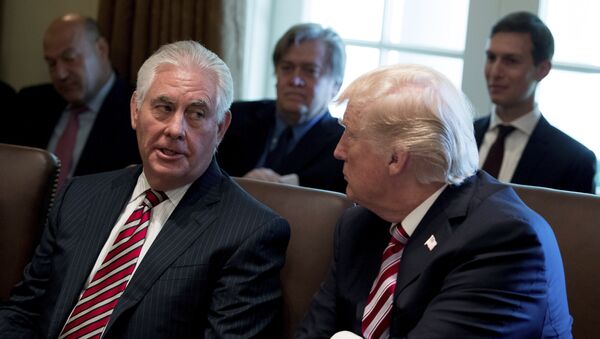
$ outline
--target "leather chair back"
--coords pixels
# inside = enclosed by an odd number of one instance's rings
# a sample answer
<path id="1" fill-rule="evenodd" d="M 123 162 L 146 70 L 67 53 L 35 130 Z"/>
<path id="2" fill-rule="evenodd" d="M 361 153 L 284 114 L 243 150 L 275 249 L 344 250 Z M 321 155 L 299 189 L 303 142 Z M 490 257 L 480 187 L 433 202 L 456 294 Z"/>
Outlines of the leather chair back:
<path id="1" fill-rule="evenodd" d="M 521 185 L 511 184 L 517 193 L 526 204 L 547 220 L 555 233 L 561 252 L 565 272 L 569 309 L 574 319 L 573 326 L 573 338 L 600 338 L 600 327 L 597 322 L 600 317 L 600 266 L 596 260 L 600 260 L 600 196 Z"/>
<path id="2" fill-rule="evenodd" d="M 0 301 L 6 301 L 13 285 L 21 280 L 23 269 L 29 261 L 38 242 L 54 196 L 59 167 L 58 159 L 49 152 L 41 149 L 5 144 L 0 144 L 0 198 L 0 266 L 2 270 L 0 277 Z"/>
<path id="3" fill-rule="evenodd" d="M 332 256 L 333 248 L 333 233 L 338 219 L 345 210 L 353 204 L 342 194 L 335 192 L 281 184 L 270 183 L 256 180 L 241 178 L 234 178 L 247 192 L 285 218 L 290 223 L 291 231 L 290 242 L 287 249 L 286 262 L 281 273 L 281 278 L 284 304 L 283 317 L 283 338 L 291 338 L 298 324 L 307 312 L 314 295 L 318 290 L 328 270 Z"/>

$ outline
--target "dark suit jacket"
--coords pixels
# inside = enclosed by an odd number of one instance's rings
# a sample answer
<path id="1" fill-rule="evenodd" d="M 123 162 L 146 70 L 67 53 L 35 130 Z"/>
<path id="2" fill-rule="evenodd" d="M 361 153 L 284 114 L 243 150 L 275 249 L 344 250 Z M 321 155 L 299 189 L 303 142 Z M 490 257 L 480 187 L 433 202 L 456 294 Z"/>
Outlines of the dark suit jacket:
<path id="1" fill-rule="evenodd" d="M 276 111 L 275 102 L 271 100 L 244 102 L 236 102 L 231 106 L 232 122 L 218 150 L 217 158 L 221 167 L 232 176 L 242 176 L 254 168 L 263 153 L 269 137 L 275 125 Z M 342 174 L 343 162 L 333 158 L 333 152 L 343 132 L 343 128 L 338 124 L 337 120 L 327 113 L 324 117 L 309 130 L 290 153 L 284 159 L 283 169 L 278 173 L 283 175 L 291 173 L 298 173 L 300 185 L 316 188 L 345 192 L 346 183 Z"/>
<path id="2" fill-rule="evenodd" d="M 570 338 L 571 318 L 568 312 L 563 267 L 558 247 L 550 226 L 519 199 L 513 190 L 481 171 L 461 185 L 447 187 L 426 214 L 408 241 L 400 263 L 391 316 L 390 335 L 394 338 L 541 338 L 542 328 L 547 335 L 562 334 L 561 338 Z M 381 264 L 382 253 L 390 239 L 389 224 L 362 207 L 356 207 L 346 212 L 338 224 L 335 235 L 334 261 L 325 282 L 313 301 L 309 313 L 300 326 L 295 338 L 328 338 L 337 331 L 344 330 L 360 333 L 362 316 L 369 292 Z M 438 244 L 431 251 L 424 244 L 433 235 Z"/>
<path id="3" fill-rule="evenodd" d="M 143 259 L 113 313 L 103 338 L 228 338 L 273 337 L 275 318 L 280 309 L 281 298 L 279 272 L 283 264 L 290 231 L 287 222 L 253 199 L 221 171 L 214 161 L 206 173 L 193 183 L 168 220 Z M 13 291 L 9 304 L 0 308 L 0 331 L 2 338 L 25 337 L 35 335 L 56 338 L 75 304 L 98 255 L 121 211 L 129 199 L 142 168 L 130 168 L 117 171 L 74 178 L 59 197 L 51 213 L 49 224 L 30 264 L 26 267 L 24 279 Z"/>
<path id="4" fill-rule="evenodd" d="M 74 175 L 82 175 L 117 169 L 133 164 L 141 163 L 139 155 L 135 133 L 131 126 L 130 117 L 130 100 L 132 92 L 131 86 L 123 80 L 117 78 L 101 106 L 74 173 Z M 67 106 L 67 102 L 56 92 L 51 84 L 23 88 L 17 95 L 18 111 L 13 115 L 14 123 L 11 130 L 5 138 L 11 143 L 46 149 L 49 141 L 62 113 Z"/>
<path id="5" fill-rule="evenodd" d="M 594 177 L 596 173 L 596 158 L 593 152 L 563 132 L 553 126 L 542 116 L 532 133 L 520 159 L 511 181 L 513 183 L 588 193 L 595 193 Z M 474 124 L 476 141 L 479 148 L 490 123 L 490 116 L 475 120 Z"/>

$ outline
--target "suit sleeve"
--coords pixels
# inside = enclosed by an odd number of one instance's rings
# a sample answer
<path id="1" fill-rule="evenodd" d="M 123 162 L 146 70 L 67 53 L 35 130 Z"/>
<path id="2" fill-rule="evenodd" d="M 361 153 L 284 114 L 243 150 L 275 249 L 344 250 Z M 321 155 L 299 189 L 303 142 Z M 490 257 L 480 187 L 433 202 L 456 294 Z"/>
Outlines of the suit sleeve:
<path id="1" fill-rule="evenodd" d="M 596 157 L 592 151 L 585 149 L 580 157 L 573 159 L 572 166 L 569 174 L 565 179 L 566 180 L 564 190 L 595 194 L 596 186 L 595 180 L 597 161 Z"/>
<path id="2" fill-rule="evenodd" d="M 213 292 L 211 304 L 208 313 L 208 321 L 209 325 L 204 334 L 204 338 L 276 338 L 280 330 L 277 326 L 281 323 L 278 318 L 281 313 L 281 291 L 279 274 L 285 260 L 285 255 L 290 233 L 288 224 L 284 219 L 276 218 L 256 230 L 249 238 L 245 240 L 227 261 L 221 272 Z"/>
<path id="3" fill-rule="evenodd" d="M 307 314 L 298 327 L 294 335 L 294 339 L 299 339 L 304 338 L 308 339 L 323 338 L 330 338 L 336 331 L 336 325 L 337 285 L 336 264 L 338 260 L 339 248 L 338 250 L 340 231 L 340 225 L 338 222 L 334 239 L 334 257 L 327 275 L 318 292 L 314 298 Z"/>

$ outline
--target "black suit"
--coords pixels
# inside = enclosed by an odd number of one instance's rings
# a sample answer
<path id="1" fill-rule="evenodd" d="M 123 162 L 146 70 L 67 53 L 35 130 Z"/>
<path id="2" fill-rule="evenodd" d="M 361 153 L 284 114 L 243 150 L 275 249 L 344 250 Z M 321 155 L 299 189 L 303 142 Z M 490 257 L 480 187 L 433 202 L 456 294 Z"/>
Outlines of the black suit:
<path id="1" fill-rule="evenodd" d="M 133 88 L 123 80 L 117 78 L 101 106 L 88 138 L 75 169 L 74 175 L 82 175 L 117 169 L 133 164 L 141 163 L 137 146 L 135 131 L 131 128 L 130 115 L 130 100 Z M 68 103 L 55 91 L 51 84 L 23 88 L 17 95 L 18 112 L 14 112 L 12 128 L 4 138 L 10 143 L 46 149 L 57 123 Z"/>
<path id="2" fill-rule="evenodd" d="M 242 176 L 256 167 L 258 161 L 263 153 L 276 122 L 276 110 L 275 101 L 265 100 L 266 101 L 243 102 L 236 102 L 231 106 L 232 122 L 219 148 L 217 156 L 220 166 L 232 176 Z M 291 173 L 298 173 L 300 185 L 310 187 L 345 192 L 346 184 L 342 174 L 343 162 L 333 158 L 333 152 L 344 130 L 333 117 L 328 113 L 306 133 L 291 152 L 284 158 L 282 168 L 278 174 L 284 175 Z"/>
<path id="3" fill-rule="evenodd" d="M 559 249 L 550 226 L 519 199 L 513 190 L 481 171 L 461 185 L 447 187 L 427 212 L 408 241 L 400 262 L 391 315 L 390 336 L 394 338 L 540 338 L 543 327 L 545 335 L 556 334 L 552 326 L 564 338 L 570 338 L 571 320 L 568 310 L 563 269 Z M 390 239 L 390 224 L 362 207 L 356 207 L 347 211 L 336 227 L 333 264 L 325 282 L 313 301 L 309 313 L 300 326 L 295 338 L 328 338 L 337 331 L 346 330 L 360 333 L 362 316 L 370 289 L 379 271 L 383 251 Z M 431 251 L 424 245 L 433 235 L 437 244 Z"/>
<path id="4" fill-rule="evenodd" d="M 546 187 L 563 190 L 591 193 L 595 192 L 594 177 L 596 173 L 596 158 L 593 152 L 563 132 L 548 123 L 545 118 L 541 116 L 527 143 L 511 180 L 512 183 Z M 474 127 L 478 148 L 481 144 L 484 136 L 489 127 L 490 116 L 475 120 Z"/>
<path id="5" fill-rule="evenodd" d="M 228 338 L 273 337 L 281 300 L 279 272 L 283 264 L 290 231 L 287 222 L 253 199 L 221 171 L 214 160 L 208 170 L 192 184 L 167 221 L 144 257 L 112 314 L 103 338 Z M 52 210 L 48 226 L 32 261 L 26 268 L 24 280 L 13 291 L 8 305 L 0 308 L 0 332 L 3 339 L 36 334 L 51 337 L 57 336 L 78 299 L 88 276 L 119 215 L 129 199 L 142 168 L 138 167 L 74 178 L 65 188 Z"/>

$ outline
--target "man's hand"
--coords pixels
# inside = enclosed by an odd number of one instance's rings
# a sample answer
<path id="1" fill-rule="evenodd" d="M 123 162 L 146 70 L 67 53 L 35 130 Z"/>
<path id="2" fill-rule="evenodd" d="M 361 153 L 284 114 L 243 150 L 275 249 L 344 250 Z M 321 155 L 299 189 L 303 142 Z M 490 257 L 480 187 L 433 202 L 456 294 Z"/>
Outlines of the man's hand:
<path id="1" fill-rule="evenodd" d="M 278 183 L 282 183 L 295 185 L 299 185 L 299 180 L 296 174 L 281 175 L 272 170 L 268 168 L 257 168 L 252 170 L 244 175 L 245 178 L 255 179 L 265 181 Z"/>

